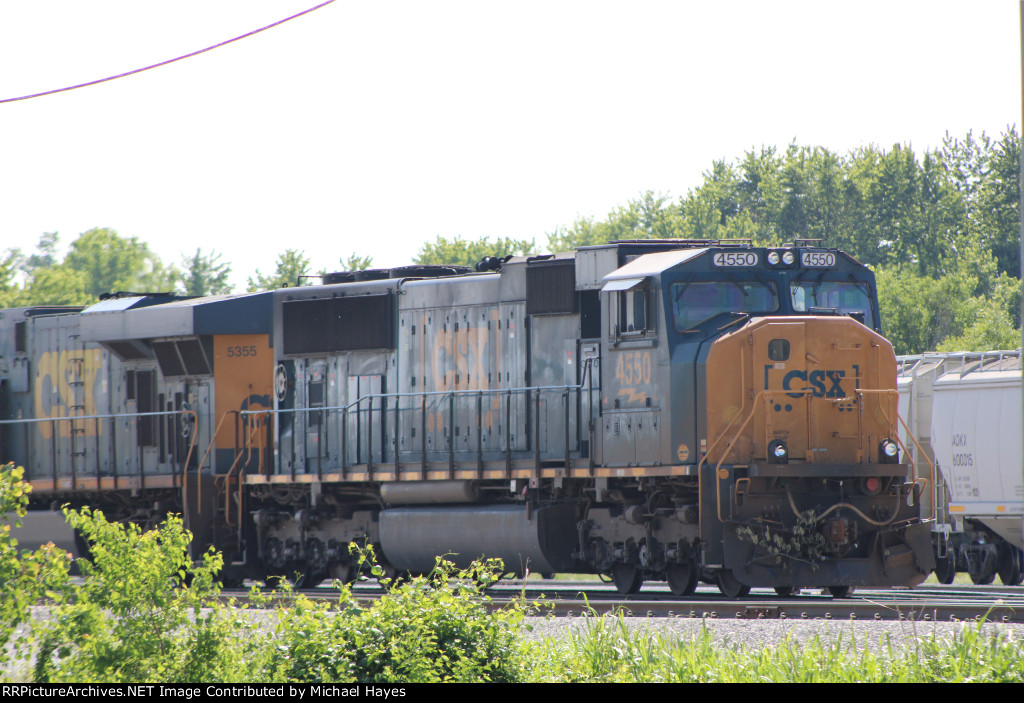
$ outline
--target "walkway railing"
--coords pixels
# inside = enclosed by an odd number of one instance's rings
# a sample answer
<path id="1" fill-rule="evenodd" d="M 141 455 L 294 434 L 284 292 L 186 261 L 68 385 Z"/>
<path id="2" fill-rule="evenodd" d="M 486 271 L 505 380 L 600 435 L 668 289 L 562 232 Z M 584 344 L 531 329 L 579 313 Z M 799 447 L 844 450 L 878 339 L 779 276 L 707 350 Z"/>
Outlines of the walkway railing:
<path id="1" fill-rule="evenodd" d="M 340 471 L 342 478 L 356 465 L 372 477 L 377 466 L 386 465 L 397 475 L 401 470 L 416 471 L 419 479 L 427 479 L 428 466 L 446 463 L 449 476 L 454 476 L 457 463 L 472 461 L 481 477 L 485 461 L 503 461 L 506 475 L 511 475 L 513 461 L 531 456 L 539 474 L 542 462 L 559 460 L 570 469 L 584 426 L 592 448 L 594 410 L 591 389 L 584 384 L 576 385 L 367 394 L 343 406 L 239 411 L 241 425 L 250 429 L 240 434 L 244 442 L 237 451 L 267 450 L 269 437 L 277 433 L 267 431 L 271 423 L 291 417 L 293 430 L 288 457 L 277 456 L 277 466 L 269 467 L 262 460 L 272 452 L 260 451 L 259 474 L 288 473 L 295 478 L 301 457 L 295 445 L 316 428 L 316 457 L 306 455 L 306 474 L 313 459 L 318 479 L 326 472 Z M 545 452 L 541 453 L 541 417 L 545 404 L 549 412 L 554 400 L 560 406 L 562 439 L 557 443 L 549 436 Z M 443 418 L 444 446 L 432 447 L 429 438 L 437 432 L 429 423 L 431 410 Z M 322 449 L 329 438 L 340 444 L 336 462 Z M 497 447 L 486 447 L 485 432 L 490 435 L 496 425 L 501 430 Z M 461 426 L 475 427 L 475 440 L 471 443 L 459 435 Z M 410 439 L 418 434 L 418 446 L 402 447 L 403 435 Z M 525 443 L 513 434 L 513 426 L 526 434 Z M 464 440 L 467 449 L 456 449 L 458 439 Z M 414 423 L 407 436 L 402 432 L 409 422 Z M 301 433 L 295 419 L 303 420 Z M 497 417 L 486 418 L 497 409 Z M 573 436 L 573 419 L 578 430 Z M 350 424 L 359 429 L 353 434 Z M 288 458 L 287 468 L 280 464 Z"/>

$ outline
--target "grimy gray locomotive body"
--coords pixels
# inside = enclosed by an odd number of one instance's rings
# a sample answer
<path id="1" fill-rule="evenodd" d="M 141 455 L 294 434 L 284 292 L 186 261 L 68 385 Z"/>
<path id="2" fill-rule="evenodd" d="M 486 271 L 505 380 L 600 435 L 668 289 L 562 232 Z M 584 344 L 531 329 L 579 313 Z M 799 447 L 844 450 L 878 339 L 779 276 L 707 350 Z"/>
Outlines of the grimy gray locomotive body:
<path id="1" fill-rule="evenodd" d="M 88 308 L 26 308 L 2 312 L 0 454 L 27 467 L 38 524 L 52 520 L 51 506 L 90 504 L 117 518 L 151 525 L 168 512 L 183 512 L 199 552 L 212 545 L 225 553 L 225 579 L 299 574 L 306 583 L 357 575 L 349 543 L 370 544 L 391 572 L 428 572 L 441 554 L 462 565 L 482 556 L 501 558 L 508 573 L 592 572 L 609 575 L 622 593 L 635 592 L 645 580 L 666 580 L 675 595 L 691 595 L 699 580 L 717 583 L 726 595 L 742 596 L 752 587 L 826 587 L 839 596 L 854 586 L 916 585 L 934 568 L 929 522 L 918 501 L 934 480 L 927 470 L 901 461 L 895 357 L 880 328 L 873 274 L 844 253 L 809 243 L 762 249 L 745 242 L 643 240 L 588 247 L 566 254 L 484 260 L 475 272 L 459 267 L 416 267 L 330 274 L 321 285 L 207 299 L 121 293 Z"/>

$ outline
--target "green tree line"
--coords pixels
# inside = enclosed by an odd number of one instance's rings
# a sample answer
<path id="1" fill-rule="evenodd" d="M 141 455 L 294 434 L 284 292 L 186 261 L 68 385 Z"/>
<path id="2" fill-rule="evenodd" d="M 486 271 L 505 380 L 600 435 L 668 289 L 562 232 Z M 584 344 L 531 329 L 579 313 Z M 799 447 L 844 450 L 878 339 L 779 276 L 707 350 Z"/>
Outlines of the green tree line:
<path id="1" fill-rule="evenodd" d="M 680 198 L 648 192 L 615 208 L 604 218 L 583 217 L 546 235 L 549 251 L 635 238 L 748 239 L 759 245 L 779 245 L 801 239 L 820 240 L 821 245 L 843 249 L 876 271 L 884 332 L 901 354 L 934 350 L 1016 348 L 1020 339 L 1019 171 L 1020 137 L 1012 127 L 996 139 L 986 135 L 946 136 L 941 147 L 917 154 L 911 146 L 898 144 L 887 150 L 871 144 L 843 155 L 818 146 L 761 147 L 734 159 L 714 161 L 699 185 Z M 232 293 L 229 264 L 216 252 L 183 255 L 179 265 L 166 265 L 143 242 L 108 229 L 92 229 L 75 238 L 62 260 L 57 255 L 58 234 L 44 233 L 33 255 L 10 249 L 0 259 L 0 307 L 40 304 L 89 304 L 106 291 L 173 291 L 189 295 Z M 538 254 L 536 242 L 505 237 L 471 239 L 440 235 L 421 246 L 413 263 L 474 265 L 487 256 Z M 272 273 L 257 271 L 246 280 L 249 292 L 316 282 L 325 270 L 314 273 L 310 260 L 301 249 L 288 249 L 277 256 Z M 338 270 L 360 270 L 372 266 L 372 259 L 354 254 L 339 259 Z"/>
<path id="2" fill-rule="evenodd" d="M 996 140 L 987 136 L 945 137 L 942 147 L 917 155 L 910 146 L 896 145 L 887 151 L 872 145 L 841 155 L 824 148 L 790 145 L 784 150 L 768 147 L 750 150 L 736 161 L 714 161 L 700 185 L 678 200 L 650 192 L 615 209 L 603 219 L 583 218 L 548 235 L 548 248 L 558 250 L 621 239 L 649 238 L 748 239 L 759 245 L 779 245 L 801 239 L 820 240 L 822 245 L 842 249 L 876 270 L 884 333 L 900 354 L 911 354 L 931 350 L 979 350 L 1020 346 L 1019 166 L 1020 138 L 1011 128 Z"/>

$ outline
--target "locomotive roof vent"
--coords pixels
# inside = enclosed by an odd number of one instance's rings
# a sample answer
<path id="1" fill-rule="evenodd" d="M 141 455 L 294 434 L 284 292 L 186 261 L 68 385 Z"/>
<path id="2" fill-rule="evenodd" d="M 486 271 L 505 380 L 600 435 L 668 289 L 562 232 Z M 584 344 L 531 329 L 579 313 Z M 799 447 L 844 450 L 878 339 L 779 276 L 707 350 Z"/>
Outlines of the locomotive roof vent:
<path id="1" fill-rule="evenodd" d="M 399 267 L 389 268 L 369 269 L 358 271 L 346 271 L 323 274 L 323 284 L 333 284 L 404 278 L 435 278 L 462 275 L 473 272 L 470 267 L 455 265 L 409 265 Z"/>

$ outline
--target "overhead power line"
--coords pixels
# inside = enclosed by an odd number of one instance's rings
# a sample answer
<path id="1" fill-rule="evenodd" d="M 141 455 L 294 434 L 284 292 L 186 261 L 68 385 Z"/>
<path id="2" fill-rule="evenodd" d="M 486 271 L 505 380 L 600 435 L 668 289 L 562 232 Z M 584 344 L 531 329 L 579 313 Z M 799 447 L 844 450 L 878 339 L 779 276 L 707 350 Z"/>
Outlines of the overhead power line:
<path id="1" fill-rule="evenodd" d="M 100 84 L 160 67 L 186 59 L 190 58 L 257 34 L 314 11 L 334 2 L 334 0 L 326 0 L 325 2 L 263 27 L 208 47 L 183 55 L 141 68 L 99 79 L 75 85 L 19 97 L 0 99 L 0 104 L 26 100 L 69 91 L 89 86 Z"/>

